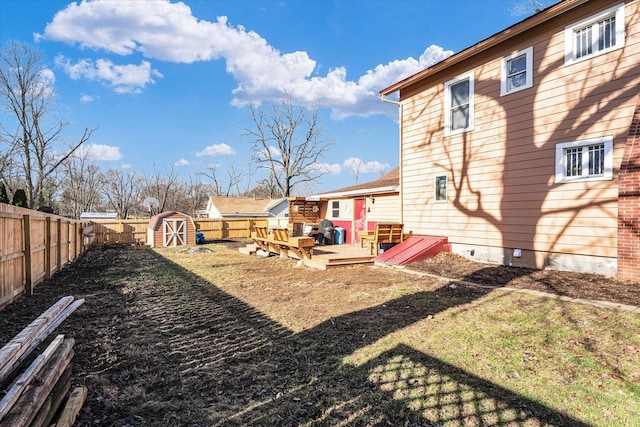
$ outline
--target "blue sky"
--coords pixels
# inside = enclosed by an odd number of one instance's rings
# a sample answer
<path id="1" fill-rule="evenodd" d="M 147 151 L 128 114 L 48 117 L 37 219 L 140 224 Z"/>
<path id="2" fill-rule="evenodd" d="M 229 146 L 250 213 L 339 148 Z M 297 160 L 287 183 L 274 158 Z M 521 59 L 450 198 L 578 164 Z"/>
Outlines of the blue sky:
<path id="1" fill-rule="evenodd" d="M 69 123 L 64 136 L 69 143 L 79 138 L 85 128 L 97 128 L 86 148 L 103 170 L 123 168 L 143 174 L 174 167 L 184 180 L 216 164 L 221 178 L 231 166 L 237 171 L 249 171 L 249 145 L 241 131 L 250 125 L 245 99 L 272 102 L 289 95 L 298 105 L 321 106 L 320 121 L 324 137 L 334 144 L 322 161 L 328 173 L 313 188 L 298 188 L 303 193 L 325 191 L 355 184 L 350 165 L 360 160 L 363 166 L 358 182 L 372 181 L 398 165 L 398 138 L 397 107 L 380 101 L 378 91 L 529 16 L 532 0 L 368 0 L 317 1 L 187 0 L 180 2 L 141 0 L 114 0 L 77 2 L 46 0 L 0 0 L 0 42 L 14 39 L 34 44 L 44 52 L 44 64 L 51 72 L 60 120 Z M 252 177 L 253 184 L 260 178 L 259 174 Z"/>

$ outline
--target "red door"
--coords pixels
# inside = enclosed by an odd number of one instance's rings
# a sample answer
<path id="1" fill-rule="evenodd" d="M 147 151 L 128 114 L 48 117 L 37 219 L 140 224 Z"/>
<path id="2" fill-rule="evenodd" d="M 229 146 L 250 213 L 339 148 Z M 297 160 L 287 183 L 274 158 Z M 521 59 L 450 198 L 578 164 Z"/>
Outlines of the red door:
<path id="1" fill-rule="evenodd" d="M 358 235 L 358 231 L 367 230 L 366 217 L 366 206 L 365 199 L 363 198 L 361 199 L 355 199 L 355 228 L 353 236 L 354 243 L 359 244 L 360 240 Z"/>

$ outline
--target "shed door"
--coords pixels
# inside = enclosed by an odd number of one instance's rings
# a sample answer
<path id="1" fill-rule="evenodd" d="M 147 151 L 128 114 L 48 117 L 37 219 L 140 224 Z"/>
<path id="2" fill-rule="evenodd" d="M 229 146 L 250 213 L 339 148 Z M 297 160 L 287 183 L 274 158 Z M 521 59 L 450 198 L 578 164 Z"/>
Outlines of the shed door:
<path id="1" fill-rule="evenodd" d="M 176 246 L 181 246 L 186 245 L 187 241 L 187 223 L 186 219 L 163 219 L 163 247 Z"/>

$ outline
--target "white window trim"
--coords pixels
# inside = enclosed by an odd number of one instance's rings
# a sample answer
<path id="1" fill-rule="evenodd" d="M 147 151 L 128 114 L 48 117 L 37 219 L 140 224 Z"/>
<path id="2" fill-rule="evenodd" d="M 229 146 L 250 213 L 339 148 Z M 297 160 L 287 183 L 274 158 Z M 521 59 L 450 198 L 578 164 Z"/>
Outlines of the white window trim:
<path id="1" fill-rule="evenodd" d="M 434 175 L 434 190 L 433 197 L 434 203 L 448 203 L 448 176 L 445 174 Z M 437 197 L 438 190 L 437 183 L 438 178 L 442 178 L 443 176 L 445 179 L 446 186 L 445 188 L 446 192 L 445 199 L 443 200 L 438 200 Z"/>
<path id="2" fill-rule="evenodd" d="M 562 143 L 556 144 L 556 152 L 555 183 L 594 181 L 613 180 L 613 136 L 605 136 L 605 137 L 576 141 Z M 589 146 L 598 144 L 604 144 L 605 155 L 604 160 L 604 172 L 602 175 L 592 176 L 587 175 L 574 177 L 569 177 L 565 176 L 566 168 L 565 160 L 566 162 L 565 150 L 568 148 L 576 148 Z M 583 162 L 586 162 L 588 156 L 583 156 Z M 588 169 L 583 167 L 583 171 Z"/>
<path id="3" fill-rule="evenodd" d="M 340 201 L 334 200 L 331 203 L 331 217 L 335 219 L 336 218 L 340 218 L 341 205 Z M 337 209 L 335 206 L 334 208 L 334 203 L 336 203 L 338 204 Z M 337 210 L 337 214 L 336 216 L 336 212 Z"/>
<path id="4" fill-rule="evenodd" d="M 565 64 L 568 64 L 593 58 L 597 56 L 623 47 L 625 43 L 625 27 L 624 2 L 618 5 L 607 9 L 597 14 L 565 27 Z M 616 25 L 616 44 L 610 47 L 576 59 L 575 56 L 575 42 L 574 33 L 579 30 L 601 20 L 615 15 Z"/>
<path id="5" fill-rule="evenodd" d="M 502 59 L 501 68 L 501 89 L 500 96 L 504 96 L 513 93 L 529 88 L 533 86 L 533 47 L 529 47 Z M 507 66 L 509 61 L 518 57 L 525 54 L 526 66 L 525 74 L 526 73 L 525 85 L 514 89 L 508 90 L 508 83 L 507 79 L 508 73 L 508 68 Z"/>
<path id="6" fill-rule="evenodd" d="M 445 107 L 444 114 L 445 136 L 455 135 L 474 130 L 474 71 L 461 75 L 449 81 L 445 82 Z M 451 105 L 450 87 L 458 83 L 468 79 L 469 81 L 469 127 L 462 129 L 452 130 L 450 129 L 451 123 L 450 113 Z"/>

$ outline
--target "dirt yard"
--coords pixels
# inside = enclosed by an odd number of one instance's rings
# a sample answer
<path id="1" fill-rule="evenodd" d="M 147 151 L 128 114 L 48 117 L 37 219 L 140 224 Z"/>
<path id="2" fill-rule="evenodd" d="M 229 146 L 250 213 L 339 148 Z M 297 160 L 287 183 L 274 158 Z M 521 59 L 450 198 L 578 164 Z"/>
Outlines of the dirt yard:
<path id="1" fill-rule="evenodd" d="M 90 393 L 76 425 L 84 426 L 196 426 L 349 425 L 432 426 L 395 393 L 371 382 L 371 366 L 346 366 L 343 358 L 413 323 L 487 295 L 492 290 L 465 286 L 444 286 L 442 281 L 385 268 L 351 267 L 320 271 L 296 266 L 294 262 L 275 257 L 264 259 L 240 255 L 236 248 L 245 242 L 221 242 L 200 247 L 206 253 L 182 253 L 175 251 L 165 258 L 156 252 L 123 246 L 91 250 L 48 282 L 37 285 L 35 296 L 23 297 L 0 312 L 0 345 L 5 343 L 64 294 L 86 299 L 86 303 L 56 331 L 76 338 L 73 385 L 86 384 Z M 411 266 L 416 270 L 489 285 L 536 289 L 565 295 L 640 305 L 640 286 L 628 286 L 600 276 L 525 270 L 475 264 L 449 254 Z M 491 396 L 497 402 L 490 412 L 499 421 L 503 409 L 515 413 L 516 425 L 584 425 L 569 416 L 489 382 L 467 376 L 463 381 L 479 394 Z M 377 356 L 392 364 L 399 356 L 430 365 L 454 379 L 461 375 L 458 369 L 408 348 L 398 348 Z M 447 417 L 450 425 L 477 425 L 492 423 L 476 414 L 460 414 Z M 206 268 L 207 275 L 191 273 L 188 263 Z"/>

